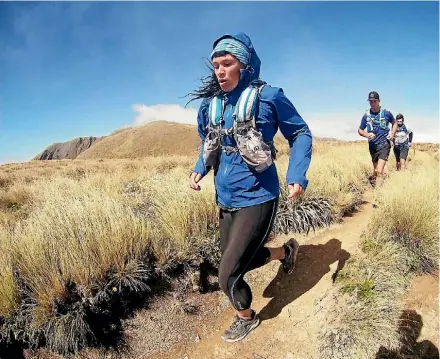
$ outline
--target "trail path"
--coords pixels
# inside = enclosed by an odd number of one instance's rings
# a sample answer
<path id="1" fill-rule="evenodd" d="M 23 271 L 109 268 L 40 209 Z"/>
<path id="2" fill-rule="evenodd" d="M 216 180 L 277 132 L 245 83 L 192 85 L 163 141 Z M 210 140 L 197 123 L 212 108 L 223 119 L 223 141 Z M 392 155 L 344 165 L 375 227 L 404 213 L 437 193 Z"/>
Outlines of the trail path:
<path id="1" fill-rule="evenodd" d="M 201 309 L 196 315 L 181 314 L 172 295 L 156 299 L 149 309 L 139 311 L 132 320 L 125 323 L 125 331 L 128 337 L 128 351 L 120 356 L 109 353 L 104 358 L 136 359 L 318 359 L 318 334 L 323 324 L 316 313 L 320 307 L 319 302 L 333 286 L 333 277 L 351 256 L 357 257 L 362 233 L 367 227 L 374 210 L 372 204 L 373 194 L 368 190 L 364 195 L 364 202 L 356 212 L 343 218 L 343 222 L 307 235 L 295 236 L 300 243 L 297 265 L 292 275 L 284 275 L 279 263 L 275 261 L 249 273 L 244 277 L 250 284 L 253 291 L 253 309 L 258 310 L 262 323 L 242 341 L 235 343 L 225 343 L 220 338 L 222 331 L 229 326 L 233 315 L 226 296 L 220 292 L 211 292 L 203 295 L 195 294 L 191 297 Z M 409 292 L 405 307 L 413 317 L 419 316 L 420 329 L 414 336 L 414 347 L 438 348 L 438 277 L 422 276 L 414 280 Z M 270 242 L 269 246 L 279 246 L 287 240 L 287 236 L 279 236 Z M 79 358 L 100 359 L 104 356 L 87 351 Z M 49 356 L 26 356 L 26 358 L 56 358 Z"/>
<path id="2" fill-rule="evenodd" d="M 246 278 L 250 281 L 254 296 L 253 307 L 258 311 L 262 321 L 259 327 L 248 335 L 243 341 L 236 343 L 224 343 L 220 337 L 221 333 L 231 322 L 233 311 L 229 308 L 211 324 L 211 332 L 195 343 L 177 348 L 165 354 L 154 354 L 149 358 L 162 359 L 168 358 L 213 359 L 237 358 L 244 359 L 266 359 L 317 358 L 316 336 L 320 328 L 320 323 L 313 319 L 316 310 L 315 303 L 333 284 L 332 275 L 341 268 L 349 257 L 359 250 L 358 246 L 362 232 L 366 227 L 373 212 L 371 191 L 364 194 L 364 204 L 352 215 L 344 218 L 343 222 L 312 235 L 298 237 L 300 247 L 296 269 L 290 276 L 284 275 L 279 264 L 275 261 L 248 274 Z M 270 246 L 277 246 L 286 241 L 286 237 L 280 236 L 271 241 Z"/>

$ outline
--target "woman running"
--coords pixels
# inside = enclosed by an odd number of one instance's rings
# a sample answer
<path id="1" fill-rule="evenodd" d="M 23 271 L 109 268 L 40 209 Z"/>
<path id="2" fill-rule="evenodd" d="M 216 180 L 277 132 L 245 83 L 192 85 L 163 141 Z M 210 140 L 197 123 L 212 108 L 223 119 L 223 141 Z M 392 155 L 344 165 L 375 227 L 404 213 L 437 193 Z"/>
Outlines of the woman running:
<path id="1" fill-rule="evenodd" d="M 214 42 L 211 57 L 213 74 L 203 79 L 201 87 L 191 94 L 193 99 L 203 99 L 198 112 L 198 131 L 203 143 L 199 158 L 189 180 L 190 189 L 200 190 L 199 181 L 213 168 L 217 203 L 219 207 L 220 242 L 222 255 L 219 270 L 219 283 L 236 313 L 231 325 L 222 336 L 223 341 L 233 342 L 241 340 L 261 322 L 252 306 L 252 291 L 242 277 L 249 271 L 275 260 L 281 261 L 285 273 L 291 273 L 294 268 L 299 245 L 293 237 L 280 248 L 268 248 L 264 246 L 268 239 L 275 219 L 280 191 L 277 170 L 273 162 L 276 151 L 273 146 L 273 139 L 279 128 L 291 147 L 287 174 L 288 198 L 292 199 L 303 194 L 308 184 L 306 173 L 310 165 L 312 149 L 312 135 L 307 125 L 280 88 L 270 86 L 259 79 L 261 63 L 249 37 L 243 33 L 233 35 L 224 35 Z"/>

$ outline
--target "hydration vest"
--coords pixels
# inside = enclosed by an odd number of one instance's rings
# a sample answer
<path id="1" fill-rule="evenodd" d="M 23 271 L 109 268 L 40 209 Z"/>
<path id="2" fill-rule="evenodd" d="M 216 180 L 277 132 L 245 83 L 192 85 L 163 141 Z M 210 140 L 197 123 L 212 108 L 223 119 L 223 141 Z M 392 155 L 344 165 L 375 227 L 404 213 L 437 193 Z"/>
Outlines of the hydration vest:
<path id="1" fill-rule="evenodd" d="M 408 129 L 404 123 L 401 127 L 398 127 L 394 140 L 394 144 L 399 147 L 400 146 L 404 146 L 408 144 L 409 140 L 409 136 L 412 132 L 409 128 Z"/>
<path id="2" fill-rule="evenodd" d="M 224 109 L 224 102 L 222 96 L 216 96 L 211 100 L 208 111 L 209 125 L 208 124 L 209 131 L 203 146 L 203 158 L 206 166 L 214 167 L 218 164 L 220 153 L 222 149 L 227 151 L 238 152 L 249 167 L 259 173 L 270 167 L 276 157 L 276 150 L 272 142 L 266 143 L 263 139 L 261 132 L 257 129 L 255 121 L 255 115 L 259 97 L 262 89 L 266 85 L 264 84 L 258 87 L 251 85 L 242 92 L 236 104 L 233 115 L 233 126 L 228 129 L 223 129 L 224 121 L 223 117 Z M 226 135 L 232 135 L 236 141 L 237 147 L 225 146 L 221 145 L 221 138 Z"/>
<path id="3" fill-rule="evenodd" d="M 368 133 L 373 132 L 371 133 L 376 133 L 377 128 L 379 127 L 385 130 L 389 129 L 388 128 L 386 123 L 385 114 L 385 109 L 381 109 L 378 115 L 373 115 L 370 113 L 370 109 L 366 109 L 366 119 L 367 125 L 366 129 Z"/>

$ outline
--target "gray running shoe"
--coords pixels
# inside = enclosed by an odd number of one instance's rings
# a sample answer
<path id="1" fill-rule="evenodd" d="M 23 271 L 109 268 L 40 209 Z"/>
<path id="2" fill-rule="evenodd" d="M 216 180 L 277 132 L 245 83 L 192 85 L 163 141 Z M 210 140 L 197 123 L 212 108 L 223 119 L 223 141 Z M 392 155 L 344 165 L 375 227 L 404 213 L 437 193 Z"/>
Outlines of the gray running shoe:
<path id="1" fill-rule="evenodd" d="M 252 319 L 247 320 L 239 317 L 236 314 L 231 325 L 224 333 L 221 337 L 224 341 L 229 342 L 234 342 L 239 341 L 243 339 L 254 329 L 259 325 L 260 321 L 258 316 L 254 310 L 252 314 Z"/>
<path id="2" fill-rule="evenodd" d="M 296 260 L 299 248 L 299 243 L 293 238 L 292 238 L 282 246 L 285 248 L 285 258 L 281 260 L 282 266 L 283 264 L 283 269 L 284 273 L 288 274 L 292 273 L 293 269 L 295 268 Z"/>

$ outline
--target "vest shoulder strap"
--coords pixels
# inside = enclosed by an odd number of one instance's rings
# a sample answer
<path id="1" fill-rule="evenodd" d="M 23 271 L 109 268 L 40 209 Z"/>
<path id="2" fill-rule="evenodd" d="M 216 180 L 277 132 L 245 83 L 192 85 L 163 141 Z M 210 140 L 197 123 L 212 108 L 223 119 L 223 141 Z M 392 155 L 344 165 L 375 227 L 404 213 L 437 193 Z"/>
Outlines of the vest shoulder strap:
<path id="1" fill-rule="evenodd" d="M 254 125 L 254 118 L 258 101 L 258 98 L 265 84 L 257 87 L 253 85 L 251 85 L 244 90 L 237 101 L 234 112 L 234 116 L 235 122 L 246 122 L 251 121 Z M 222 118 L 224 104 L 222 99 L 220 96 L 212 97 L 208 110 L 208 116 L 210 124 L 216 127 L 219 126 L 220 122 Z"/>
<path id="2" fill-rule="evenodd" d="M 371 122 L 371 118 L 370 109 L 367 109 L 365 113 L 366 117 L 366 121 L 369 122 Z"/>
<path id="3" fill-rule="evenodd" d="M 384 120 L 385 118 L 385 112 L 386 110 L 381 108 L 381 109 L 379 113 L 379 120 Z M 370 109 L 367 109 L 365 113 L 367 120 L 367 122 L 370 122 L 372 118 L 372 116 L 370 112 Z"/>
<path id="4" fill-rule="evenodd" d="M 218 96 L 214 97 L 213 97 L 210 103 L 208 111 L 208 116 L 210 124 L 216 127 L 220 125 L 220 123 L 223 113 L 223 103 L 222 99 Z"/>
<path id="5" fill-rule="evenodd" d="M 235 108 L 234 115 L 235 121 L 239 123 L 242 122 L 247 122 L 252 121 L 253 125 L 255 121 L 255 115 L 259 96 L 265 84 L 257 87 L 251 85 L 244 90 L 240 96 L 238 100 Z"/>

